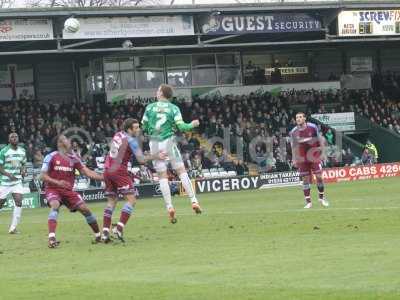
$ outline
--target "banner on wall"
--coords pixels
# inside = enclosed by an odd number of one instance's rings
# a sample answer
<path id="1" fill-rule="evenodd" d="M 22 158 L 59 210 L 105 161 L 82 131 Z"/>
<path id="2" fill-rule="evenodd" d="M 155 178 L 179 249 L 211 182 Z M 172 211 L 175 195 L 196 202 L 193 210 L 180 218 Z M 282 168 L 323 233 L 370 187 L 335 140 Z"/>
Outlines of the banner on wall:
<path id="1" fill-rule="evenodd" d="M 280 186 L 289 186 L 298 185 L 300 182 L 299 172 L 295 171 L 290 171 L 286 172 L 282 172 L 270 173 L 254 176 L 242 176 L 223 178 L 215 178 L 199 179 L 195 181 L 196 193 L 220 192 L 229 191 L 237 191 L 244 190 L 263 189 L 270 188 Z"/>
<path id="2" fill-rule="evenodd" d="M 122 101 L 132 101 L 135 103 L 139 103 L 145 105 L 156 101 L 156 88 L 152 89 L 139 89 L 119 90 L 107 91 L 107 101 L 113 103 L 118 103 Z M 192 96 L 190 88 L 180 88 L 178 89 L 174 89 L 174 96 L 177 101 L 190 101 Z"/>
<path id="3" fill-rule="evenodd" d="M 33 193 L 29 193 L 23 194 L 22 207 L 25 208 L 36 208 L 40 207 L 39 193 L 35 192 Z M 11 194 L 7 198 L 7 200 L 3 208 L 5 210 L 10 210 L 14 208 L 14 201 Z"/>
<path id="4" fill-rule="evenodd" d="M 287 172 L 268 173 L 255 176 L 246 176 L 226 178 L 216 178 L 200 179 L 196 180 L 195 185 L 197 194 L 198 193 L 234 191 L 245 190 L 262 189 L 278 187 L 296 186 L 301 184 L 301 179 L 297 171 L 291 171 Z M 336 183 L 349 181 L 366 180 L 379 179 L 391 177 L 400 177 L 400 165 L 399 161 L 394 163 L 376 164 L 375 165 L 363 166 L 332 168 L 323 169 L 322 176 L 325 183 Z"/>
<path id="5" fill-rule="evenodd" d="M 329 81 L 327 82 L 318 82 L 296 83 L 281 84 L 263 85 L 235 86 L 206 87 L 192 88 L 192 96 L 199 96 L 200 98 L 208 96 L 209 97 L 219 96 L 222 97 L 229 95 L 247 95 L 251 93 L 259 94 L 263 94 L 267 92 L 278 95 L 282 92 L 296 90 L 308 90 L 312 89 L 317 90 L 336 90 L 340 89 L 340 82 L 336 81 Z"/>
<path id="6" fill-rule="evenodd" d="M 195 96 L 202 98 L 205 97 L 223 97 L 229 95 L 247 95 L 251 93 L 262 94 L 267 92 L 278 95 L 282 92 L 296 90 L 307 90 L 311 89 L 323 91 L 324 90 L 336 90 L 340 89 L 340 81 L 330 81 L 326 82 L 319 82 L 297 83 L 284 84 L 262 85 L 238 86 L 220 86 L 184 88 L 174 88 L 174 97 L 176 97 L 178 101 L 190 101 Z M 156 101 L 155 93 L 157 88 L 152 89 L 145 89 L 117 90 L 107 91 L 107 102 L 118 102 L 130 100 L 146 104 Z"/>
<path id="7" fill-rule="evenodd" d="M 254 14 L 232 15 L 213 15 L 202 18 L 199 18 L 199 26 L 203 34 L 212 35 L 235 34 L 262 33 L 274 33 L 297 32 L 313 32 L 322 30 L 321 22 L 317 19 L 306 14 L 298 13 L 294 14 L 286 13 L 269 13 L 267 14 Z"/>
<path id="8" fill-rule="evenodd" d="M 372 72 L 373 70 L 373 62 L 372 57 L 368 56 L 364 57 L 351 57 L 350 60 L 350 71 L 353 72 Z"/>
<path id="9" fill-rule="evenodd" d="M 349 167 L 323 169 L 322 175 L 325 182 L 329 183 L 361 180 L 374 179 L 380 179 L 390 177 L 400 177 L 400 165 L 399 161 L 394 163 L 390 163 L 370 165 Z"/>
<path id="10" fill-rule="evenodd" d="M 340 78 L 340 85 L 342 89 L 357 90 L 363 90 L 370 89 L 372 88 L 371 73 L 367 73 L 363 73 L 343 74 Z"/>
<path id="11" fill-rule="evenodd" d="M 305 67 L 283 67 L 279 68 L 280 71 L 282 76 L 289 75 L 309 74 L 309 70 L 307 66 L 303 66 Z M 266 68 L 265 71 L 265 75 L 271 76 L 271 75 L 275 70 L 275 68 Z"/>
<path id="12" fill-rule="evenodd" d="M 297 186 L 302 184 L 299 172 L 295 171 L 288 171 L 286 172 L 279 172 L 269 173 L 253 176 L 243 176 L 214 178 L 198 179 L 191 181 L 197 193 L 204 193 L 264 189 L 280 187 Z M 371 180 L 395 177 L 400 177 L 400 162 L 381 164 L 323 169 L 322 176 L 325 183 L 334 183 L 363 180 Z M 161 191 L 158 183 L 150 183 L 136 186 L 140 198 L 161 197 Z M 93 189 L 82 190 L 78 191 L 86 202 L 105 202 L 104 190 L 100 188 L 91 188 Z M 38 193 L 31 193 L 24 196 L 24 207 L 31 207 L 29 208 L 39 207 L 39 198 Z M 46 205 L 44 194 L 40 194 L 40 198 L 42 206 Z M 9 200 L 6 209 L 12 208 L 12 200 Z M 181 189 L 181 194 L 184 194 Z"/>
<path id="13" fill-rule="evenodd" d="M 355 116 L 354 112 L 349 112 L 345 113 L 317 114 L 312 114 L 311 117 L 318 120 L 322 123 L 331 127 L 339 131 L 350 131 L 355 130 Z"/>
<path id="14" fill-rule="evenodd" d="M 0 41 L 15 41 L 38 40 L 50 40 L 54 38 L 53 33 L 52 20 L 48 19 L 9 19 L 0 21 Z"/>
<path id="15" fill-rule="evenodd" d="M 366 10 L 344 11 L 340 12 L 338 16 L 338 32 L 339 36 L 375 36 L 396 35 L 400 34 L 400 10 L 392 10 Z"/>
<path id="16" fill-rule="evenodd" d="M 28 64 L 9 64 L 5 65 L 0 65 L 0 101 L 9 101 L 13 99 L 24 99 L 29 100 L 35 98 L 33 66 Z"/>
<path id="17" fill-rule="evenodd" d="M 74 33 L 63 31 L 63 39 L 87 39 L 110 38 L 148 37 L 175 36 L 194 35 L 193 16 L 152 16 L 144 17 L 106 17 L 84 18 L 77 18 L 80 24 L 79 30 Z"/>
<path id="18" fill-rule="evenodd" d="M 88 203 L 97 202 L 104 202 L 106 199 L 103 188 L 91 188 L 83 190 L 76 190 L 82 197 L 84 201 Z M 136 185 L 139 199 L 140 198 L 158 197 L 161 196 L 161 191 L 159 187 L 159 184 L 155 183 L 151 183 L 147 184 Z M 40 201 L 42 206 L 46 206 L 45 196 L 43 192 L 40 196 Z"/>

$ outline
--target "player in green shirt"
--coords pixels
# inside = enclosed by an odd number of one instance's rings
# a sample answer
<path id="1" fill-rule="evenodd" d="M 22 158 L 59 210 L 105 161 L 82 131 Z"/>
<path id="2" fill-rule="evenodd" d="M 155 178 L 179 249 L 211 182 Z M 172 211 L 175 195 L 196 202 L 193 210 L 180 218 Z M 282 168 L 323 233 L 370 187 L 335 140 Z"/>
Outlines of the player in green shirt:
<path id="1" fill-rule="evenodd" d="M 159 178 L 160 188 L 168 211 L 169 217 L 171 223 L 176 223 L 175 209 L 172 204 L 171 194 L 168 181 L 167 170 L 168 162 L 170 162 L 173 169 L 175 169 L 180 178 L 183 186 L 191 201 L 193 210 L 199 215 L 202 211 L 197 199 L 189 177 L 186 170 L 179 150 L 176 144 L 175 137 L 175 132 L 180 131 L 185 132 L 199 126 L 199 121 L 195 120 L 190 123 L 185 123 L 182 119 L 181 112 L 177 106 L 169 102 L 173 95 L 173 90 L 171 86 L 163 84 L 157 89 L 157 97 L 158 101 L 147 106 L 142 120 L 143 131 L 148 134 L 150 138 L 150 151 L 152 155 L 162 152 L 167 154 L 168 160 L 154 160 L 153 164 L 158 174 Z"/>
<path id="2" fill-rule="evenodd" d="M 12 234 L 17 233 L 17 226 L 21 218 L 22 208 L 22 194 L 24 193 L 24 189 L 22 185 L 22 180 L 26 173 L 25 165 L 26 163 L 26 153 L 24 149 L 18 146 L 19 139 L 17 133 L 11 133 L 9 136 L 9 145 L 8 145 L 0 151 L 0 209 L 2 208 L 6 200 L 7 196 L 11 193 L 15 204 L 13 213 L 12 222 L 9 229 L 9 233 Z"/>

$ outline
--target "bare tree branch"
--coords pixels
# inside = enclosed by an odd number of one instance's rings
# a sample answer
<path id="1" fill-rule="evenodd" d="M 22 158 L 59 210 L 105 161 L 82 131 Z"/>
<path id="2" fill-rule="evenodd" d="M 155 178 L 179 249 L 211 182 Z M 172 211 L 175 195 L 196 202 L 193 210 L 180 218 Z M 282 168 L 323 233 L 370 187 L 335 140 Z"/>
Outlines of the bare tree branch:
<path id="1" fill-rule="evenodd" d="M 30 7 L 91 7 L 120 6 L 139 6 L 154 5 L 158 5 L 162 4 L 163 0 L 25 0 L 25 6 Z M 0 0 L 0 1 L 16 1 L 14 0 Z M 175 0 L 172 0 L 172 4 L 173 4 Z"/>
<path id="2" fill-rule="evenodd" d="M 10 8 L 14 7 L 15 3 L 15 1 L 13 0 L 0 0 L 0 8 Z"/>

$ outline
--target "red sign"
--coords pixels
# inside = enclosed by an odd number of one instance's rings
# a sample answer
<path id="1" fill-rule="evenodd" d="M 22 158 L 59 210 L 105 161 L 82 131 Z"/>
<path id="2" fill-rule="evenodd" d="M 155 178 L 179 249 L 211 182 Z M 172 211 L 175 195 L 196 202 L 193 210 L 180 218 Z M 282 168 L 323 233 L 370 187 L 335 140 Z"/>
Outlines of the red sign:
<path id="1" fill-rule="evenodd" d="M 322 175 L 325 182 L 329 183 L 334 182 L 342 182 L 358 180 L 375 179 L 385 178 L 390 177 L 400 177 L 400 162 L 390 163 L 360 166 L 349 167 L 335 168 L 323 169 Z"/>

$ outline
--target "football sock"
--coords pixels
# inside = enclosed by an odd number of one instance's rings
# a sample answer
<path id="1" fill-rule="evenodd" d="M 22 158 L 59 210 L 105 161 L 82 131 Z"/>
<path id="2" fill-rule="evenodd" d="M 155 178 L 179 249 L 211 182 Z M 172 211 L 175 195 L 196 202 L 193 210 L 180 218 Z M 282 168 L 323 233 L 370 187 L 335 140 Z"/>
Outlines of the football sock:
<path id="1" fill-rule="evenodd" d="M 99 233 L 100 232 L 98 224 L 95 216 L 91 213 L 85 216 L 86 221 L 88 224 L 92 229 L 95 234 Z"/>
<path id="2" fill-rule="evenodd" d="M 57 225 L 58 211 L 58 209 L 51 209 L 49 214 L 48 217 L 48 225 L 49 237 L 55 237 L 55 233 Z"/>
<path id="3" fill-rule="evenodd" d="M 160 188 L 167 210 L 171 208 L 173 208 L 171 194 L 168 179 L 164 178 L 162 178 L 159 180 L 160 186 Z"/>
<path id="4" fill-rule="evenodd" d="M 12 229 L 15 229 L 19 223 L 21 218 L 22 208 L 22 207 L 15 206 L 13 212 L 13 214 L 11 226 Z"/>
<path id="5" fill-rule="evenodd" d="M 133 212 L 134 208 L 129 202 L 125 203 L 121 211 L 121 213 L 119 221 L 117 225 L 117 230 L 120 232 L 122 232 L 124 227 L 128 221 L 130 217 Z"/>
<path id="6" fill-rule="evenodd" d="M 179 175 L 182 184 L 192 203 L 196 203 L 198 202 L 196 198 L 194 190 L 190 179 L 186 171 L 183 173 Z"/>
<path id="7" fill-rule="evenodd" d="M 311 202 L 310 189 L 310 184 L 303 184 L 303 191 L 305 199 L 305 200 L 307 203 Z"/>
<path id="8" fill-rule="evenodd" d="M 319 193 L 319 199 L 322 199 L 320 200 L 324 199 L 324 183 L 322 181 L 318 181 L 320 182 L 317 182 L 317 186 Z"/>
<path id="9" fill-rule="evenodd" d="M 103 221 L 103 230 L 109 230 L 111 225 L 112 219 L 112 215 L 114 211 L 114 207 L 106 206 L 104 210 Z"/>

